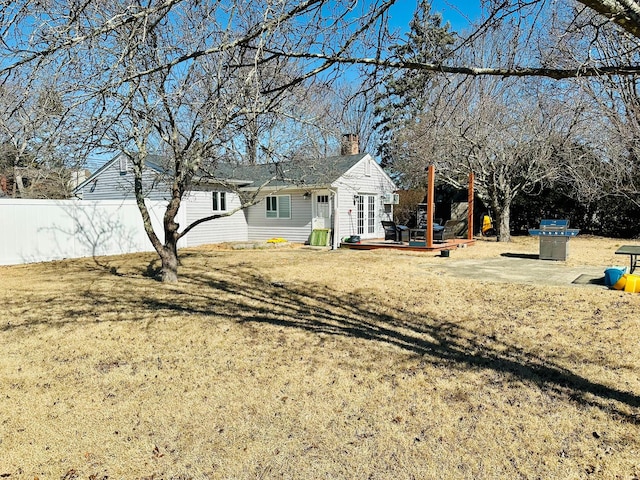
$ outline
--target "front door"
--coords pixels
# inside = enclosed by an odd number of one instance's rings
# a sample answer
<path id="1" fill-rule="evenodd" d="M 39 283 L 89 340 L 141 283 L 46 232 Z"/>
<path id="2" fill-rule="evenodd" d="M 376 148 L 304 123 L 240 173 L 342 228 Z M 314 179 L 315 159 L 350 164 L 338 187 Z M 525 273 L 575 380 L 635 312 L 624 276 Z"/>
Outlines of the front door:
<path id="1" fill-rule="evenodd" d="M 376 214 L 375 195 L 356 195 L 357 219 L 357 234 L 365 238 L 374 238 L 376 233 Z"/>
<path id="2" fill-rule="evenodd" d="M 315 194 L 314 203 L 312 229 L 331 229 L 332 225 L 331 218 L 332 220 L 331 199 L 328 194 Z"/>

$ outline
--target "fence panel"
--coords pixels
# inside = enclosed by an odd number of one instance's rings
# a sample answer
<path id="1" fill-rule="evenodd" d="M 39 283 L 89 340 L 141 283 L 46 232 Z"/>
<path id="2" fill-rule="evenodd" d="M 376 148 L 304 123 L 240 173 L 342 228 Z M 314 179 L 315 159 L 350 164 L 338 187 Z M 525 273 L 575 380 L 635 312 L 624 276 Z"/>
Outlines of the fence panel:
<path id="1" fill-rule="evenodd" d="M 135 201 L 30 200 L 16 199 L 1 199 L 0 204 L 0 265 L 8 265 L 73 258 L 151 251 L 153 248 L 144 231 L 142 220 Z M 165 204 L 161 202 L 148 202 L 155 232 L 162 232 L 162 219 Z"/>

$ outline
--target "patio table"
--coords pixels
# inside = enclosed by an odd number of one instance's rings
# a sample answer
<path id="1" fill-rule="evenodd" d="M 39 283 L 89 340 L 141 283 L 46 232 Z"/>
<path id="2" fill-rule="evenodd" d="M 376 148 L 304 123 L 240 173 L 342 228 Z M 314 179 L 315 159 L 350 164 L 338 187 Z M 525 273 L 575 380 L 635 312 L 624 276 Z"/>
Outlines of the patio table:
<path id="1" fill-rule="evenodd" d="M 633 273 L 637 265 L 638 254 L 640 256 L 640 245 L 624 245 L 616 250 L 615 254 L 626 255 L 630 255 L 630 272 L 628 273 Z"/>

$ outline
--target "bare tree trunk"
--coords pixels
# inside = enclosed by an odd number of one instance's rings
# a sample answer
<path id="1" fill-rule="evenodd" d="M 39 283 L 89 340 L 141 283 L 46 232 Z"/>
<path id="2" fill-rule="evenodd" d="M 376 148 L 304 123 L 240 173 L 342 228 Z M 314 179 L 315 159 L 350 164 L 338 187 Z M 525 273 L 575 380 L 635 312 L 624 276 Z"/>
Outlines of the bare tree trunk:
<path id="1" fill-rule="evenodd" d="M 164 245 L 160 240 L 154 231 L 150 215 L 145 203 L 142 182 L 142 171 L 144 163 L 144 157 L 141 155 L 136 157 L 129 157 L 133 161 L 134 177 L 134 186 L 136 201 L 143 220 L 143 224 L 148 237 L 157 253 L 161 261 L 160 279 L 164 282 L 170 282 L 174 283 L 178 281 L 178 268 L 179 264 L 177 246 L 180 236 L 178 232 L 179 225 L 174 221 L 180 206 L 180 196 L 176 191 L 165 212 L 163 223 L 165 238 Z"/>
<path id="2" fill-rule="evenodd" d="M 179 225 L 175 220 L 180 206 L 181 196 L 174 196 L 167 207 L 164 217 L 164 227 L 165 237 L 164 246 L 158 252 L 161 259 L 161 281 L 172 283 L 178 282 L 178 270 L 179 262 L 177 244 L 181 234 L 178 233 Z"/>
<path id="3" fill-rule="evenodd" d="M 510 210 L 511 206 L 510 202 L 507 202 L 503 205 L 499 205 L 496 203 L 494 203 L 494 213 L 496 217 L 495 222 L 496 233 L 498 242 L 511 242 L 510 229 Z"/>
<path id="4" fill-rule="evenodd" d="M 178 282 L 178 267 L 179 263 L 177 249 L 177 242 L 168 241 L 161 251 L 159 253 L 161 260 L 161 282 L 174 283 Z"/>
<path id="5" fill-rule="evenodd" d="M 24 181 L 19 169 L 16 167 L 14 170 L 14 177 L 13 196 L 14 198 L 18 196 L 25 199 L 25 186 Z"/>
<path id="6" fill-rule="evenodd" d="M 144 228 L 161 261 L 160 281 L 173 283 L 178 282 L 178 271 L 179 261 L 178 257 L 177 244 L 180 237 L 178 233 L 179 224 L 174 221 L 176 215 L 172 215 L 168 212 L 174 210 L 173 203 L 168 206 L 164 218 L 164 225 L 165 241 L 163 245 L 154 232 L 150 216 L 145 204 L 143 198 L 138 198 L 138 204 L 139 210 L 142 215 Z M 177 212 L 177 207 L 174 211 Z"/>

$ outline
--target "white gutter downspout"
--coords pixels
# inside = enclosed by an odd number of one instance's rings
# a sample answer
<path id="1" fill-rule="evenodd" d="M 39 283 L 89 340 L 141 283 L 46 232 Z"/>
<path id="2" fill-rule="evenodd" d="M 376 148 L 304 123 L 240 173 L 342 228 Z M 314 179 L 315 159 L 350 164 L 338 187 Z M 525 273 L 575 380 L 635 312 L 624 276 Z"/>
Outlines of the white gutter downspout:
<path id="1" fill-rule="evenodd" d="M 334 199 L 333 203 L 332 228 L 333 234 L 332 247 L 331 245 L 332 250 L 336 250 L 340 244 L 339 218 L 338 213 L 339 213 L 338 206 L 338 195 L 336 190 L 329 188 L 329 190 L 332 194 Z"/>

